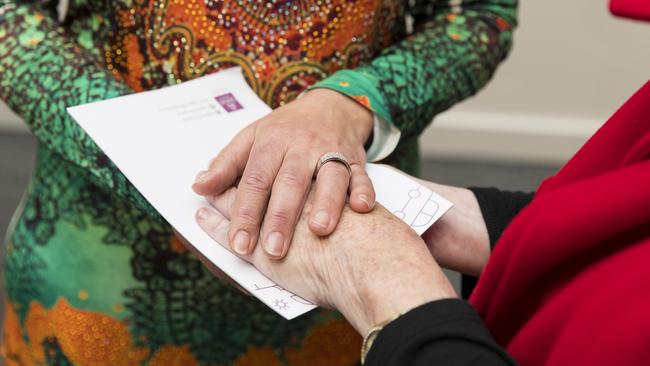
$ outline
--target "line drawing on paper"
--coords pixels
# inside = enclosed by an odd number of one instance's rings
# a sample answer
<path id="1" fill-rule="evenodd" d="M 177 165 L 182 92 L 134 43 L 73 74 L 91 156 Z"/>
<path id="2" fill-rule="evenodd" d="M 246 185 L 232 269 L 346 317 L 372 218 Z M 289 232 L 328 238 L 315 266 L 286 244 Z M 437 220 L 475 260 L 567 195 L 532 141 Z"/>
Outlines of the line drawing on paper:
<path id="1" fill-rule="evenodd" d="M 317 305 L 297 295 L 293 294 L 292 293 L 291 299 L 301 304 L 306 305 Z"/>
<path id="2" fill-rule="evenodd" d="M 273 302 L 273 306 L 275 307 L 279 310 L 288 310 L 290 306 L 289 305 L 287 302 L 282 299 L 275 299 Z"/>
<path id="3" fill-rule="evenodd" d="M 272 284 L 267 285 L 263 285 L 261 286 L 257 284 L 254 284 L 255 288 L 255 291 L 260 291 L 269 289 L 274 288 L 279 291 L 285 292 L 291 295 L 288 297 L 297 303 L 304 305 L 315 305 L 315 304 L 299 296 L 288 291 L 282 287 L 276 284 Z"/>
<path id="4" fill-rule="evenodd" d="M 439 209 L 439 203 L 432 199 L 434 192 L 430 192 L 424 203 L 409 225 L 413 227 L 423 227 L 429 224 L 433 220 Z M 406 220 L 406 212 L 411 204 L 416 204 L 420 197 L 422 196 L 421 185 L 416 188 L 413 188 L 408 191 L 409 198 L 400 210 L 393 212 L 393 214 L 402 220 Z"/>
<path id="5" fill-rule="evenodd" d="M 281 291 L 285 291 L 285 289 L 280 286 L 276 284 L 272 284 L 265 286 L 261 286 L 257 284 L 254 284 L 256 292 L 257 291 L 265 290 L 271 288 L 275 288 Z"/>

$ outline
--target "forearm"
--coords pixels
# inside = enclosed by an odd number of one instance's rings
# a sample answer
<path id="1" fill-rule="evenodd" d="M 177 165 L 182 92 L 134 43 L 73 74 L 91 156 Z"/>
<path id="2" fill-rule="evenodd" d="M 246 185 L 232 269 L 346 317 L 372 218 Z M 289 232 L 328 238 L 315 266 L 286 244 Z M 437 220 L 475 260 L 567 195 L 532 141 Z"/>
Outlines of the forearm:
<path id="1" fill-rule="evenodd" d="M 158 217 L 156 212 L 119 171 L 90 138 L 66 113 L 66 107 L 114 97 L 130 93 L 130 89 L 118 81 L 98 64 L 96 60 L 79 45 L 67 37 L 62 28 L 36 5 L 17 5 L 4 14 L 0 23 L 0 97 L 18 114 L 22 117 L 39 141 L 66 160 L 84 169 L 90 179 L 98 185 L 127 199 L 152 215 Z"/>
<path id="2" fill-rule="evenodd" d="M 513 29 L 516 24 L 516 0 L 466 0 L 457 12 L 447 2 L 433 1 L 433 16 L 419 26 L 415 34 L 386 49 L 369 64 L 353 70 L 342 70 L 316 85 L 337 90 L 359 100 L 365 100 L 368 107 L 398 128 L 404 138 L 419 134 L 435 115 L 447 109 L 455 103 L 472 95 L 485 85 L 510 49 Z"/>

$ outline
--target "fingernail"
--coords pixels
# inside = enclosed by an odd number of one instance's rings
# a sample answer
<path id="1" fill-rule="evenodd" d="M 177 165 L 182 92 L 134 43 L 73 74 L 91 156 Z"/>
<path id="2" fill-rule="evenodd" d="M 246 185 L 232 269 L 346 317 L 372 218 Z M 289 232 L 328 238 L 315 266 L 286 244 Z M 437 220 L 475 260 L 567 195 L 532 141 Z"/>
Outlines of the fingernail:
<path id="1" fill-rule="evenodd" d="M 278 232 L 271 232 L 267 237 L 264 247 L 265 250 L 268 254 L 276 257 L 281 255 L 283 251 L 284 239 L 282 234 Z"/>
<path id="2" fill-rule="evenodd" d="M 328 228 L 330 221 L 330 217 L 329 215 L 326 211 L 322 210 L 317 212 L 314 216 L 312 220 L 312 222 L 319 226 L 324 228 Z"/>
<path id="3" fill-rule="evenodd" d="M 233 240 L 233 250 L 239 254 L 244 255 L 248 254 L 248 250 L 249 246 L 250 238 L 249 234 L 245 231 L 241 230 L 236 233 L 236 234 Z"/>
<path id="4" fill-rule="evenodd" d="M 209 217 L 210 214 L 206 208 L 202 208 L 198 210 L 197 215 L 198 219 L 199 219 L 202 221 L 206 221 Z"/>
<path id="5" fill-rule="evenodd" d="M 359 195 L 358 198 L 360 201 L 364 202 L 369 209 L 372 208 L 369 201 L 369 197 L 365 195 Z"/>
<path id="6" fill-rule="evenodd" d="M 205 181 L 209 174 L 209 171 L 202 171 L 198 173 L 195 179 L 195 183 L 201 183 Z"/>

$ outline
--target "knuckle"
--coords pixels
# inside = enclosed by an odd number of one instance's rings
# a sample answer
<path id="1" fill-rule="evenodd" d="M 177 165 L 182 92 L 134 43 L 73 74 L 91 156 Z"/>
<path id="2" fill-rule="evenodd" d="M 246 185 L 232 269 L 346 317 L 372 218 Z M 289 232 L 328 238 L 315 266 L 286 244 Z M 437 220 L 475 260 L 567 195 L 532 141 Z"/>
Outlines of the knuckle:
<path id="1" fill-rule="evenodd" d="M 236 215 L 239 226 L 247 226 L 245 227 L 257 226 L 260 221 L 260 216 L 259 212 L 251 207 L 240 207 Z"/>
<path id="2" fill-rule="evenodd" d="M 297 172 L 286 172 L 279 175 L 277 178 L 278 183 L 282 185 L 286 186 L 295 190 L 303 189 L 308 186 L 311 179 L 305 174 L 301 174 Z"/>
<path id="3" fill-rule="evenodd" d="M 260 193 L 267 193 L 271 191 L 272 185 L 272 179 L 268 175 L 261 172 L 250 172 L 242 177 L 240 184 L 241 188 Z"/>
<path id="4" fill-rule="evenodd" d="M 275 210 L 267 214 L 268 216 L 269 222 L 273 228 L 287 227 L 291 225 L 294 220 L 293 215 L 291 215 L 290 211 L 286 210 Z"/>

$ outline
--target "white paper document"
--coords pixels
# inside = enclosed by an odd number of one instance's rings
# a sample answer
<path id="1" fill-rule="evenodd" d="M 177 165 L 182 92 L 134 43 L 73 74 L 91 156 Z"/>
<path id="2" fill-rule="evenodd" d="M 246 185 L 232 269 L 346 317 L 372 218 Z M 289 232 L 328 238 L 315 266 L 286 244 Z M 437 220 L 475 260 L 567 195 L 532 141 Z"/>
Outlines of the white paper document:
<path id="1" fill-rule="evenodd" d="M 197 173 L 205 169 L 209 161 L 242 129 L 272 111 L 247 85 L 239 68 L 233 68 L 173 86 L 70 108 L 68 112 L 85 130 L 131 182 L 174 228 L 208 259 L 261 301 L 286 318 L 291 319 L 314 308 L 313 304 L 279 287 L 250 265 L 216 243 L 199 227 L 194 218 L 198 208 L 210 205 L 201 197 L 196 195 L 191 188 Z M 389 167 L 369 163 L 366 168 L 375 188 L 378 202 L 407 223 L 420 235 L 451 207 L 451 203 L 408 177 Z"/>

